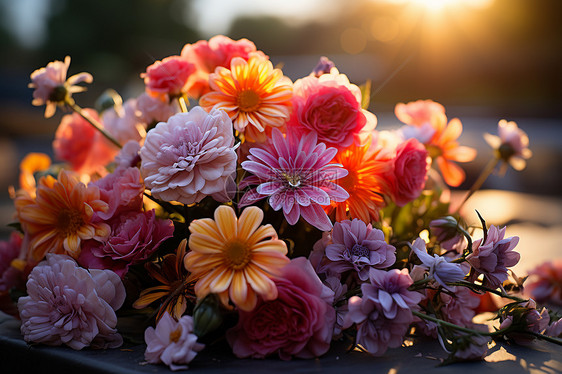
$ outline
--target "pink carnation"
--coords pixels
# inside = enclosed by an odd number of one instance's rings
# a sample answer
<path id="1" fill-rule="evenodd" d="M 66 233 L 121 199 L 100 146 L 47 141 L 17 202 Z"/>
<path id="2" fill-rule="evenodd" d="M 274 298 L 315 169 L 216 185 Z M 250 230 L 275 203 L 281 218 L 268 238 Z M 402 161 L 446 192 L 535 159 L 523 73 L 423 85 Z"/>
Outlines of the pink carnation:
<path id="1" fill-rule="evenodd" d="M 272 354 L 278 354 L 281 359 L 287 360 L 294 356 L 300 358 L 311 358 L 321 356 L 329 350 L 335 319 L 335 312 L 332 305 L 334 294 L 329 288 L 323 285 L 315 273 L 310 263 L 303 257 L 294 259 L 284 268 L 281 276 L 275 280 L 278 292 L 278 298 L 270 301 L 260 300 L 254 310 L 249 312 L 239 311 L 239 323 L 227 332 L 227 339 L 237 357 L 243 358 L 247 357 L 262 358 Z"/>
<path id="2" fill-rule="evenodd" d="M 152 96 L 160 98 L 163 101 L 167 101 L 171 98 L 181 95 L 189 77 L 195 70 L 195 66 L 179 56 L 170 56 L 147 67 L 147 72 L 140 75 L 144 80 L 146 87 L 146 92 Z"/>
<path id="3" fill-rule="evenodd" d="M 417 139 L 409 139 L 398 146 L 396 150 L 396 155 L 394 159 L 394 166 L 392 169 L 392 175 L 387 179 L 391 181 L 393 201 L 399 206 L 403 206 L 419 197 L 425 185 L 427 174 L 431 164 L 427 150 Z"/>
<path id="4" fill-rule="evenodd" d="M 539 303 L 562 305 L 562 259 L 557 259 L 543 263 L 529 273 L 529 279 L 525 285 L 525 291 Z"/>
<path id="5" fill-rule="evenodd" d="M 437 118 L 441 118 L 445 117 L 445 108 L 440 104 L 431 100 L 418 100 L 406 104 L 402 103 L 398 103 L 395 108 L 395 114 L 397 118 L 405 124 L 420 127 L 433 121 Z"/>
<path id="6" fill-rule="evenodd" d="M 247 39 L 242 39 L 235 41 L 223 35 L 218 35 L 211 38 L 209 41 L 201 40 L 193 44 L 187 44 L 182 48 L 181 57 L 187 61 L 195 65 L 195 72 L 190 76 L 186 86 L 186 92 L 192 97 L 197 98 L 210 91 L 209 84 L 209 74 L 214 72 L 217 67 L 221 67 L 230 68 L 231 60 L 235 57 L 240 57 L 247 61 L 251 52 L 257 52 L 255 44 Z M 265 56 L 262 52 L 258 52 L 263 56 Z"/>
<path id="7" fill-rule="evenodd" d="M 162 242 L 173 236 L 174 226 L 170 220 L 163 220 L 155 218 L 155 212 L 153 210 L 146 212 L 132 212 L 121 216 L 111 222 L 111 233 L 109 239 L 101 243 L 91 239 L 83 244 L 78 262 L 85 267 L 99 269 L 110 269 L 122 277 L 126 274 L 130 265 L 140 263 L 148 259 L 158 248 Z"/>
<path id="8" fill-rule="evenodd" d="M 143 203 L 143 194 L 145 189 L 141 177 L 139 169 L 135 167 L 130 167 L 126 168 L 117 168 L 115 171 L 96 181 L 90 183 L 100 189 L 100 199 L 106 202 L 109 206 L 108 210 L 104 212 L 100 211 L 96 213 L 98 217 L 104 220 L 108 220 L 117 215 L 123 212 L 134 211 L 140 211 Z"/>
<path id="9" fill-rule="evenodd" d="M 224 202 L 229 200 L 229 195 L 233 174 L 236 170 L 237 158 L 235 151 L 232 122 L 226 113 L 221 110 L 212 110 L 209 114 L 199 107 L 195 107 L 187 113 L 179 113 L 173 116 L 166 122 L 162 122 L 149 132 L 141 151 L 141 171 L 146 185 L 155 197 L 167 201 L 177 201 L 187 204 L 197 203 L 207 196 L 212 196 L 217 200 Z"/>
<path id="10" fill-rule="evenodd" d="M 46 254 L 46 260 L 40 263 L 31 271 L 27 284 L 28 296 L 19 298 L 18 305 L 22 322 L 21 329 L 25 341 L 55 346 L 65 344 L 74 349 L 79 350 L 90 345 L 94 348 L 116 348 L 122 344 L 122 339 L 115 329 L 117 322 L 115 311 L 123 304 L 125 297 L 125 290 L 120 278 L 110 270 L 87 270 L 78 266 L 72 258 L 66 255 Z"/>
<path id="11" fill-rule="evenodd" d="M 69 163 L 73 171 L 80 173 L 91 174 L 97 172 L 103 175 L 106 173 L 105 166 L 112 161 L 114 157 L 118 152 L 118 148 L 111 144 L 100 132 L 95 129 L 84 119 L 76 113 L 63 116 L 55 135 L 55 139 L 53 145 L 55 156 L 58 159 Z M 83 109 L 86 113 L 95 119 L 99 120 L 97 113 L 92 109 Z"/>
<path id="12" fill-rule="evenodd" d="M 354 143 L 361 145 L 365 143 L 370 133 L 376 127 L 376 117 L 361 108 L 361 91 L 356 85 L 351 84 L 346 76 L 338 73 L 335 68 L 333 73 L 325 74 L 318 77 L 310 76 L 297 80 L 294 85 L 293 103 L 294 109 L 288 123 L 289 129 L 302 135 L 311 132 L 316 133 L 319 141 L 324 143 L 328 146 L 343 149 Z"/>
<path id="13" fill-rule="evenodd" d="M 466 257 L 467 262 L 471 265 L 473 270 L 469 279 L 471 281 L 477 278 L 479 274 L 484 274 L 484 280 L 483 285 L 495 288 L 499 287 L 507 278 L 507 268 L 516 265 L 519 261 L 521 255 L 513 250 L 519 242 L 519 237 L 514 237 L 504 238 L 506 228 L 499 229 L 492 224 L 488 230 L 486 241 L 479 239 L 473 243 L 472 253 Z"/>
<path id="14" fill-rule="evenodd" d="M 179 321 L 175 321 L 166 310 L 158 322 L 156 328 L 148 327 L 145 331 L 144 335 L 147 346 L 145 353 L 145 358 L 147 362 L 155 364 L 159 363 L 163 363 L 169 366 L 172 371 L 188 369 L 186 364 L 190 363 L 205 346 L 197 341 L 197 336 L 193 333 L 194 323 L 191 316 L 182 316 Z"/>

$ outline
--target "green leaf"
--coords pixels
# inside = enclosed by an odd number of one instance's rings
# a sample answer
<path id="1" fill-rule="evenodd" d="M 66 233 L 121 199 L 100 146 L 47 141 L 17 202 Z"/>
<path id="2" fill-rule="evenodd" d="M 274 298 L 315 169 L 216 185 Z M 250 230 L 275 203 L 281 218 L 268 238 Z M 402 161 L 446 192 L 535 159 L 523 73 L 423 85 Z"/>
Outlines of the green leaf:
<path id="1" fill-rule="evenodd" d="M 362 95 L 361 104 L 362 109 L 368 109 L 369 105 L 370 105 L 371 87 L 372 83 L 371 80 L 367 80 L 364 84 L 359 87 L 361 91 L 361 97 Z"/>

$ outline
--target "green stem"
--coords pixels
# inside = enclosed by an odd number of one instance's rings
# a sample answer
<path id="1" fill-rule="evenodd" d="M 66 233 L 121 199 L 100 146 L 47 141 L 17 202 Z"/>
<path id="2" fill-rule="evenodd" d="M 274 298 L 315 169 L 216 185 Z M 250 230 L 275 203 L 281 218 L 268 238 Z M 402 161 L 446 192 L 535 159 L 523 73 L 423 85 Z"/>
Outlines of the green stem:
<path id="1" fill-rule="evenodd" d="M 89 123 L 107 139 L 116 146 L 121 149 L 122 147 L 120 143 L 113 137 L 102 128 L 102 125 L 79 106 L 71 99 L 73 101 L 67 101 L 66 104 Z"/>
<path id="2" fill-rule="evenodd" d="M 434 279 L 429 277 L 428 277 L 423 279 L 422 279 L 415 282 L 407 288 L 409 289 L 407 290 L 414 291 L 423 288 L 424 288 L 425 285 L 432 280 Z"/>
<path id="3" fill-rule="evenodd" d="M 493 158 L 488 163 L 472 186 L 468 193 L 460 204 L 455 211 L 455 214 L 459 212 L 466 202 L 478 189 L 480 189 L 483 184 L 492 172 L 497 165 L 500 160 L 497 158 Z"/>
<path id="4" fill-rule="evenodd" d="M 538 333 L 532 332 L 527 332 L 527 333 L 536 337 L 536 338 L 544 340 L 558 345 L 562 345 L 562 340 L 557 338 L 552 337 Z"/>
<path id="5" fill-rule="evenodd" d="M 468 288 L 472 290 L 477 290 L 489 292 L 495 294 L 504 298 L 508 298 L 519 302 L 524 302 L 528 301 L 526 299 L 522 299 L 518 297 L 510 295 L 504 292 L 489 288 L 488 287 L 472 283 L 463 281 L 459 282 L 455 282 L 447 284 L 454 286 L 463 286 Z"/>

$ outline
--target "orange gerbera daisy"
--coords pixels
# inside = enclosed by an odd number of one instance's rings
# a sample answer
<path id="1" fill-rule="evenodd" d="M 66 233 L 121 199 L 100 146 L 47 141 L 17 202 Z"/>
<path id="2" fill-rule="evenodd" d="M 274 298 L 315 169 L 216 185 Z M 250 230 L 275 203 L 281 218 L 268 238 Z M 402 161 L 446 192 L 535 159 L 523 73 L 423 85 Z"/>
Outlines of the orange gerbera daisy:
<path id="1" fill-rule="evenodd" d="M 184 258 L 186 254 L 187 239 L 183 239 L 175 253 L 166 254 L 160 263 L 149 262 L 145 264 L 145 267 L 151 277 L 157 280 L 162 284 L 142 291 L 138 299 L 134 302 L 133 307 L 137 309 L 141 309 L 146 307 L 157 300 L 164 299 L 159 309 L 156 319 L 158 321 L 166 311 L 178 321 L 186 311 L 188 301 L 195 305 L 196 297 L 193 291 L 193 282 L 188 279 L 189 274 L 184 267 Z"/>
<path id="2" fill-rule="evenodd" d="M 289 78 L 284 77 L 280 69 L 274 69 L 271 62 L 262 54 L 252 53 L 247 61 L 239 57 L 231 60 L 230 70 L 223 67 L 217 67 L 214 74 L 210 74 L 209 83 L 212 91 L 201 97 L 199 104 L 208 111 L 214 108 L 223 109 L 228 113 L 236 130 L 244 134 L 247 139 L 254 141 L 264 141 L 266 128 L 283 127 L 289 117 L 289 109 L 292 96 L 292 83 Z"/>
<path id="3" fill-rule="evenodd" d="M 464 170 L 453 162 L 471 162 L 476 156 L 476 150 L 472 148 L 464 146 L 459 146 L 457 140 L 462 132 L 462 122 L 457 118 L 452 119 L 447 125 L 446 118 L 436 117 L 437 120 L 432 122 L 432 126 L 435 130 L 434 135 L 426 146 L 432 159 L 436 160 L 437 164 L 446 183 L 450 186 L 457 187 L 465 180 L 465 174 Z"/>
<path id="4" fill-rule="evenodd" d="M 229 299 L 243 311 L 252 311 L 257 304 L 257 294 L 266 300 L 277 299 L 277 288 L 271 277 L 279 274 L 281 270 L 290 260 L 286 257 L 287 249 L 286 244 L 277 238 L 277 234 L 271 225 L 260 226 L 263 219 L 263 211 L 256 207 L 247 207 L 238 219 L 233 208 L 223 205 L 215 209 L 214 220 L 208 218 L 195 220 L 190 225 L 189 247 L 191 251 L 186 255 L 184 263 L 187 269 L 197 281 L 194 289 L 199 300 L 210 293 L 217 293 L 223 304 L 227 305 Z"/>
<path id="5" fill-rule="evenodd" d="M 348 192 L 350 196 L 348 199 L 342 202 L 331 202 L 331 205 L 325 207 L 326 212 L 330 215 L 335 214 L 335 220 L 339 222 L 343 220 L 357 218 L 367 223 L 380 219 L 379 218 L 378 210 L 385 206 L 384 196 L 388 187 L 383 176 L 391 167 L 390 159 L 383 156 L 380 149 L 373 147 L 370 140 L 367 144 L 361 147 L 353 145 L 338 153 L 333 161 L 340 164 L 348 171 L 348 175 L 336 182 Z"/>
<path id="6" fill-rule="evenodd" d="M 50 176 L 43 177 L 39 180 L 35 199 L 23 191 L 16 198 L 15 204 L 20 222 L 24 231 L 29 237 L 28 256 L 36 261 L 40 261 L 47 252 L 58 253 L 65 253 L 75 258 L 79 257 L 81 240 L 92 239 L 100 241 L 104 240 L 110 235 L 110 227 L 104 223 L 92 221 L 94 213 L 100 211 L 106 211 L 108 207 L 107 203 L 101 200 L 99 189 L 94 186 L 87 187 L 67 171 L 63 170 L 59 173 L 58 180 Z"/>

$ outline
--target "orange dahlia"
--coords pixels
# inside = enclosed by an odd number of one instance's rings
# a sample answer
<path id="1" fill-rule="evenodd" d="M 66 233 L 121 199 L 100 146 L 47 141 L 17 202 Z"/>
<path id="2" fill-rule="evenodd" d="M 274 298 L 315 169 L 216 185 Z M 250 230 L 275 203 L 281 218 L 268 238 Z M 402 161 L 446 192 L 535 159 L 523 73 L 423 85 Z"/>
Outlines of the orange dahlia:
<path id="1" fill-rule="evenodd" d="M 277 238 L 277 233 L 270 224 L 260 226 L 263 219 L 263 211 L 256 207 L 247 207 L 238 219 L 232 207 L 222 205 L 215 210 L 214 220 L 208 218 L 195 220 L 190 225 L 189 247 L 191 251 L 186 255 L 184 265 L 196 281 L 195 292 L 199 300 L 210 293 L 217 293 L 223 304 L 227 305 L 229 299 L 243 311 L 252 311 L 257 303 L 258 295 L 267 300 L 277 299 L 277 288 L 271 277 L 279 275 L 281 270 L 290 260 L 286 257 L 287 249 L 286 244 Z"/>
<path id="2" fill-rule="evenodd" d="M 104 240 L 110 235 L 110 227 L 105 223 L 93 221 L 94 213 L 100 211 L 106 211 L 108 207 L 107 203 L 101 200 L 99 189 L 95 186 L 86 186 L 69 172 L 62 170 L 56 180 L 51 176 L 42 177 L 37 186 L 35 199 L 26 193 L 20 193 L 16 198 L 15 205 L 22 228 L 29 238 L 28 256 L 36 261 L 40 261 L 47 252 L 56 253 L 65 253 L 75 258 L 79 257 L 81 240 L 92 239 L 100 241 Z"/>
<path id="3" fill-rule="evenodd" d="M 460 146 L 457 141 L 462 132 L 462 123 L 458 118 L 454 118 L 447 124 L 446 117 L 432 121 L 432 126 L 435 130 L 434 135 L 426 146 L 432 159 L 436 160 L 437 164 L 446 183 L 450 186 L 457 187 L 465 180 L 465 171 L 453 162 L 471 162 L 476 156 L 476 150 L 472 148 L 464 146 Z"/>
<path id="4" fill-rule="evenodd" d="M 289 78 L 285 77 L 280 69 L 274 69 L 271 62 L 264 56 L 253 52 L 247 61 L 239 57 L 232 58 L 230 69 L 222 67 L 217 67 L 214 74 L 210 74 L 209 83 L 212 91 L 201 97 L 199 104 L 208 111 L 214 108 L 223 109 L 228 113 L 236 130 L 244 134 L 247 139 L 254 141 L 264 141 L 266 128 L 283 127 L 289 117 L 292 94 L 292 83 Z"/>
<path id="5" fill-rule="evenodd" d="M 385 206 L 385 201 L 384 196 L 387 194 L 388 186 L 383 176 L 391 168 L 391 160 L 383 155 L 380 148 L 375 148 L 370 141 L 362 147 L 353 144 L 344 150 L 339 152 L 335 157 L 333 162 L 340 164 L 348 171 L 348 175 L 336 182 L 349 193 L 349 198 L 342 202 L 331 202 L 331 205 L 325 207 L 326 212 L 331 216 L 335 213 L 335 220 L 339 222 L 343 220 L 357 218 L 367 223 L 371 222 L 379 219 L 379 209 Z"/>

